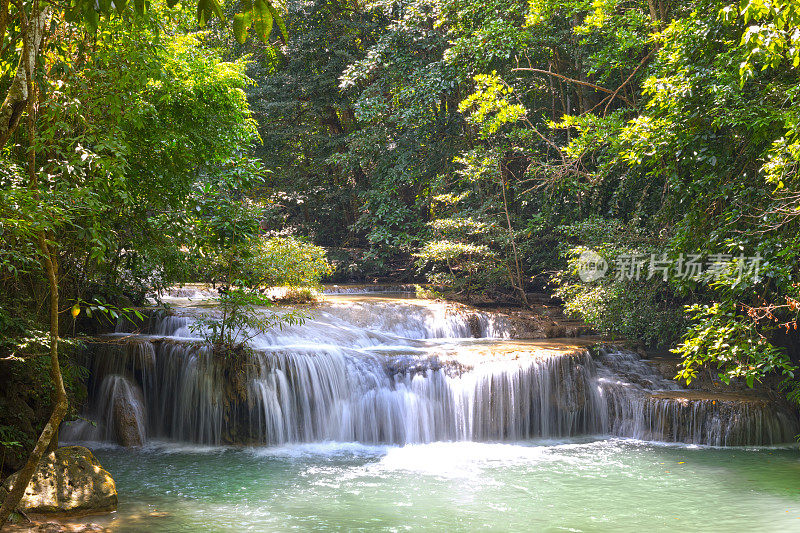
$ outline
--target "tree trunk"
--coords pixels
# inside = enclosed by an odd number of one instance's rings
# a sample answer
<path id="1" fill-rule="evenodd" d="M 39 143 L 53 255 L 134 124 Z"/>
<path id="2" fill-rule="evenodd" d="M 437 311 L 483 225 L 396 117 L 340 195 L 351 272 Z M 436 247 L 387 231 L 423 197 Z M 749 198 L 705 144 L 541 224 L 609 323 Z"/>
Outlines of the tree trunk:
<path id="1" fill-rule="evenodd" d="M 670 0 L 648 0 L 648 5 L 650 12 L 651 19 L 656 22 L 659 22 L 659 27 L 663 27 L 668 18 L 670 10 Z"/>
<path id="2" fill-rule="evenodd" d="M 526 294 L 522 277 L 522 271 L 520 265 L 516 243 L 514 236 L 513 228 L 510 217 L 509 208 L 506 191 L 507 181 L 504 176 L 504 170 L 501 164 L 499 171 L 500 177 L 504 212 L 507 224 L 508 235 L 512 248 L 515 270 L 515 276 L 512 275 L 512 284 L 519 292 L 521 301 L 526 305 L 528 305 L 527 295 Z M 513 283 L 515 277 L 517 283 Z"/>
<path id="3" fill-rule="evenodd" d="M 26 108 L 33 89 L 29 82 L 29 73 L 33 73 L 36 66 L 36 62 L 43 39 L 44 31 L 50 17 L 50 6 L 45 6 L 40 12 L 29 19 L 23 34 L 23 46 L 15 76 L 9 88 L 5 99 L 0 107 L 0 149 L 4 146 L 17 128 L 21 117 Z"/>
<path id="4" fill-rule="evenodd" d="M 51 376 L 55 391 L 55 403 L 50 417 L 38 439 L 24 467 L 19 473 L 11 490 L 7 495 L 0 509 L 0 529 L 4 525 L 11 513 L 18 505 L 44 453 L 57 435 L 58 428 L 67 411 L 68 403 L 60 368 L 58 353 L 59 314 L 58 309 L 59 302 L 58 289 L 58 265 L 55 254 L 51 250 L 45 239 L 44 233 L 40 232 L 38 236 L 38 244 L 41 251 L 44 256 L 43 260 L 50 288 L 50 340 Z"/>
<path id="5" fill-rule="evenodd" d="M 50 247 L 46 238 L 45 231 L 41 230 L 37 235 L 37 244 L 42 256 L 42 262 L 49 285 L 50 349 L 51 364 L 50 373 L 54 391 L 51 397 L 53 403 L 52 412 L 39 437 L 25 465 L 19 473 L 11 489 L 0 507 L 0 530 L 17 507 L 44 453 L 58 442 L 58 429 L 67 411 L 68 401 L 61 372 L 58 352 L 59 330 L 59 289 L 58 285 L 59 269 L 57 252 Z M 36 167 L 35 134 L 35 110 L 36 96 L 34 72 L 35 60 L 27 63 L 21 61 L 22 68 L 27 68 L 21 73 L 24 79 L 25 101 L 28 113 L 28 171 L 30 188 L 36 190 L 38 186 Z M 22 58 L 31 57 L 29 45 L 35 44 L 37 51 L 41 41 L 41 34 L 46 17 L 37 14 L 34 6 L 33 25 L 38 25 L 37 36 L 34 44 L 26 40 L 23 44 Z M 30 30 L 32 22 L 23 20 L 23 26 Z M 19 70 L 12 86 L 16 83 L 20 76 Z M 15 127 L 20 122 L 17 117 Z M 30 35 L 30 31 L 25 31 L 26 35 Z"/>

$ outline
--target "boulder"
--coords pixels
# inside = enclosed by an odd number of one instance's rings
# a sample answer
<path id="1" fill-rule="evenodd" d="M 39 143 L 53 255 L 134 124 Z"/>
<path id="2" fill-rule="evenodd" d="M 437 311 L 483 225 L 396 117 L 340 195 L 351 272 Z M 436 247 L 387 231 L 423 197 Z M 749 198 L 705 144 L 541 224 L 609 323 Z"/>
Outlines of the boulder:
<path id="1" fill-rule="evenodd" d="M 44 514 L 52 513 L 61 514 L 80 514 L 96 512 L 107 512 L 116 510 L 118 499 L 114 480 L 88 449 L 80 446 L 70 446 L 59 448 L 42 459 L 30 482 L 18 507 L 26 512 Z M 3 484 L 3 494 L 12 487 L 17 475 L 16 473 L 8 477 Z"/>
<path id="2" fill-rule="evenodd" d="M 141 391 L 138 387 L 132 384 L 128 384 L 124 391 L 113 396 L 113 416 L 114 432 L 118 442 L 125 447 L 142 446 L 145 440 L 144 415 L 144 403 Z"/>

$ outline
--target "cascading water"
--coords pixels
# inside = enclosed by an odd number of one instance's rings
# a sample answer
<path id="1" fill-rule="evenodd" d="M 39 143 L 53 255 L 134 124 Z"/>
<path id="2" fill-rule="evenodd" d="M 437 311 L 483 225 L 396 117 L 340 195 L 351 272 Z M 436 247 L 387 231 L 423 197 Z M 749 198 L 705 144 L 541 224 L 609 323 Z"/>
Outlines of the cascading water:
<path id="1" fill-rule="evenodd" d="M 82 423 L 64 427 L 62 439 L 115 440 L 129 445 L 157 439 L 207 444 L 236 443 L 278 444 L 296 442 L 336 441 L 401 444 L 440 441 L 512 441 L 532 438 L 607 434 L 641 439 L 716 444 L 769 444 L 789 441 L 797 431 L 796 420 L 764 402 L 740 402 L 694 398 L 661 376 L 635 354 L 617 350 L 603 350 L 592 356 L 586 349 L 508 339 L 509 324 L 501 317 L 439 302 L 380 296 L 337 296 L 329 298 L 305 324 L 259 334 L 251 342 L 254 353 L 245 366 L 243 383 L 238 388 L 191 327 L 197 309 L 183 308 L 180 316 L 169 316 L 149 322 L 147 334 L 125 335 L 126 326 L 92 347 L 89 354 L 91 404 L 87 417 L 97 420 L 97 427 Z"/>

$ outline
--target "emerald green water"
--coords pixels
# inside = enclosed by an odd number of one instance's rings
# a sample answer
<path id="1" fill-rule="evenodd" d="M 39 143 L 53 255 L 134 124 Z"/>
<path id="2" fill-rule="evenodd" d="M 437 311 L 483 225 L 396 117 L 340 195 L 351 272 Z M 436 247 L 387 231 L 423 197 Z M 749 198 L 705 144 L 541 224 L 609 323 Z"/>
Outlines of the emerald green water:
<path id="1" fill-rule="evenodd" d="M 115 478 L 120 496 L 119 510 L 110 517 L 93 520 L 119 531 L 436 531 L 800 531 L 800 452 L 796 449 L 709 448 L 661 445 L 614 439 L 610 440 L 500 444 L 462 442 L 388 447 L 333 443 L 250 449 L 165 447 L 150 446 L 143 449 L 99 448 L 95 455 Z"/>

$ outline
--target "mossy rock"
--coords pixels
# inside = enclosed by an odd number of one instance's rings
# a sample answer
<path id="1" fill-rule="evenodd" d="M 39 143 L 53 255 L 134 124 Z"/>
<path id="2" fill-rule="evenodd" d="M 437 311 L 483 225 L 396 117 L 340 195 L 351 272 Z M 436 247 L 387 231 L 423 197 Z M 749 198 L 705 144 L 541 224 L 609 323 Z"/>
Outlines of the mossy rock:
<path id="1" fill-rule="evenodd" d="M 68 446 L 59 448 L 43 458 L 30 482 L 18 507 L 25 512 L 43 514 L 82 514 L 96 512 L 108 512 L 116 510 L 118 502 L 116 487 L 113 479 L 87 448 L 79 446 Z M 3 484 L 3 492 L 10 490 L 17 475 L 16 473 L 8 477 Z"/>

